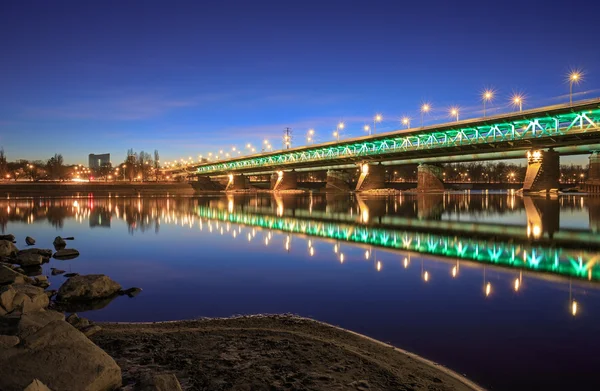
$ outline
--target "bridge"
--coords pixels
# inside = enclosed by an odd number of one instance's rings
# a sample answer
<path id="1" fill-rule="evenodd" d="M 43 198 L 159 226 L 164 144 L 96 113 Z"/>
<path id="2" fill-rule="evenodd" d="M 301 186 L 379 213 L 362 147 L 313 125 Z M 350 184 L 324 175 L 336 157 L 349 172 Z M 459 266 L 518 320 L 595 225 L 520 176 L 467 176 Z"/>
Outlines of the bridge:
<path id="1" fill-rule="evenodd" d="M 596 151 L 600 150 L 600 98 L 569 104 L 564 104 L 544 107 L 513 113 L 460 121 L 412 129 L 400 130 L 368 136 L 228 159 L 202 163 L 188 167 L 199 180 L 193 185 L 200 190 L 211 190 L 215 188 L 214 178 L 228 177 L 227 190 L 238 190 L 248 188 L 247 175 L 272 175 L 271 188 L 275 190 L 295 189 L 297 185 L 296 173 L 303 171 L 328 170 L 327 187 L 331 190 L 350 190 L 349 169 L 359 169 L 360 174 L 354 190 L 359 191 L 385 187 L 385 166 L 413 163 L 419 163 L 417 190 L 427 192 L 444 190 L 440 163 L 480 160 L 492 160 L 528 157 L 528 167 L 523 190 L 528 191 L 548 190 L 558 188 L 560 155 L 590 154 L 590 170 L 587 187 L 588 191 L 600 191 L 600 155 Z"/>

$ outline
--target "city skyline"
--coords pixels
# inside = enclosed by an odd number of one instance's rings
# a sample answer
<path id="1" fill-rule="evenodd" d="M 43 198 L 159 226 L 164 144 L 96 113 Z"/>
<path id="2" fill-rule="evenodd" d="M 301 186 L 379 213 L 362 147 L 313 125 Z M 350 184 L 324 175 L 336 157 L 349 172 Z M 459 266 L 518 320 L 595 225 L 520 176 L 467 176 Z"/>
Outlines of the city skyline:
<path id="1" fill-rule="evenodd" d="M 85 163 L 89 153 L 111 152 L 113 162 L 124 161 L 127 149 L 152 151 L 158 149 L 164 162 L 233 147 L 244 149 L 249 142 L 258 150 L 264 139 L 269 139 L 274 149 L 281 148 L 284 127 L 294 129 L 294 145 L 306 145 L 305 132 L 314 128 L 313 142 L 333 141 L 337 123 L 346 123 L 340 139 L 363 135 L 377 113 L 384 119 L 375 126 L 378 133 L 405 128 L 400 119 L 411 116 L 413 128 L 420 125 L 419 107 L 428 101 L 432 109 L 424 119 L 424 125 L 452 121 L 449 107 L 460 107 L 460 120 L 483 115 L 481 95 L 486 88 L 494 89 L 495 99 L 486 107 L 488 115 L 517 109 L 509 104 L 512 93 L 524 93 L 523 109 L 569 101 L 568 71 L 581 68 L 585 80 L 574 88 L 573 100 L 600 96 L 600 54 L 590 50 L 585 38 L 595 31 L 588 23 L 569 30 L 554 28 L 561 23 L 562 6 L 551 4 L 541 10 L 533 4 L 520 4 L 518 14 L 510 1 L 483 10 L 470 1 L 449 8 L 435 3 L 400 6 L 389 1 L 370 5 L 335 2 L 320 4 L 309 2 L 303 7 L 285 7 L 274 2 L 240 3 L 233 12 L 227 4 L 189 5 L 180 9 L 149 2 L 143 10 L 136 4 L 82 4 L 64 1 L 51 5 L 1 4 L 0 31 L 10 38 L 1 44 L 6 57 L 0 77 L 0 141 L 9 159 L 46 159 L 60 152 L 68 163 Z M 485 17 L 490 12 L 506 20 L 508 28 L 490 26 Z M 564 158 L 564 163 L 587 164 L 587 156 Z"/>

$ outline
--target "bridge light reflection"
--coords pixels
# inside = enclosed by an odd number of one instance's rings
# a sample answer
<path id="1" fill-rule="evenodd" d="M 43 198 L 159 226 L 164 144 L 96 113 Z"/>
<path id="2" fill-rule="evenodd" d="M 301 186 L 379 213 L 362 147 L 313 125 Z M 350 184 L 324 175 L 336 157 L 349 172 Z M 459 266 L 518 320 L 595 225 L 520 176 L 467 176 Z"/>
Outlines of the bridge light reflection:
<path id="1" fill-rule="evenodd" d="M 427 282 L 429 281 L 429 272 L 427 271 L 426 270 L 423 274 L 423 279 L 426 283 Z"/>
<path id="2" fill-rule="evenodd" d="M 521 283 L 520 282 L 519 278 L 516 278 L 514 282 L 514 291 L 517 292 L 519 291 Z"/>
<path id="3" fill-rule="evenodd" d="M 571 312 L 573 316 L 576 316 L 578 311 L 578 305 L 577 301 L 573 300 L 571 306 Z"/>
<path id="4" fill-rule="evenodd" d="M 485 296 L 488 297 L 490 295 L 492 287 L 491 288 L 491 283 L 489 282 L 488 281 L 485 287 Z"/>
<path id="5" fill-rule="evenodd" d="M 377 261 L 376 268 L 377 271 L 380 272 L 382 268 L 382 264 L 381 261 Z"/>
<path id="6" fill-rule="evenodd" d="M 340 263 L 343 263 L 345 258 L 343 253 L 340 253 Z"/>

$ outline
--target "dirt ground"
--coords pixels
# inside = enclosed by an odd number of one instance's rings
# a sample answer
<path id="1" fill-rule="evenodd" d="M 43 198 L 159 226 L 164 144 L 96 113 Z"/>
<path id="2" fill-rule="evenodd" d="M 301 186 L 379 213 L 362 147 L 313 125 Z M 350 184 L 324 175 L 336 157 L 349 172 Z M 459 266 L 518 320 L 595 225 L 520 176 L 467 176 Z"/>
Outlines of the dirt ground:
<path id="1" fill-rule="evenodd" d="M 176 374 L 184 390 L 207 390 L 211 391 L 230 390 L 369 390 L 481 390 L 476 385 L 454 373 L 411 354 L 348 331 L 312 320 L 293 316 L 279 315 L 275 316 L 251 316 L 223 319 L 207 319 L 163 323 L 101 324 L 104 329 L 91 339 L 114 358 L 123 370 L 124 385 L 133 384 L 145 372 L 171 372 Z"/>

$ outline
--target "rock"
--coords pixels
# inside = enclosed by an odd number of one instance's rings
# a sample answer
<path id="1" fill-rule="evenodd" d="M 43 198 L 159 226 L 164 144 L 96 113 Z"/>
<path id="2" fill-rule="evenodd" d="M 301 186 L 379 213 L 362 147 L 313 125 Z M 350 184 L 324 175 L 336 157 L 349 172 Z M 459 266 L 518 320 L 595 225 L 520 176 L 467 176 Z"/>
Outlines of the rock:
<path id="1" fill-rule="evenodd" d="M 30 277 L 34 276 L 38 276 L 42 275 L 43 271 L 41 266 L 37 265 L 38 266 L 30 266 L 24 267 L 21 269 L 23 274 Z"/>
<path id="2" fill-rule="evenodd" d="M 73 313 L 66 318 L 66 321 L 73 326 L 78 329 L 81 329 L 90 326 L 90 323 L 88 319 L 79 317 L 76 313 Z"/>
<path id="3" fill-rule="evenodd" d="M 28 277 L 20 273 L 19 273 L 4 265 L 0 265 L 0 285 L 6 285 L 15 283 L 18 284 L 22 284 L 32 281 Z"/>
<path id="4" fill-rule="evenodd" d="M 137 287 L 133 287 L 125 290 L 122 290 L 118 293 L 121 295 L 126 295 L 130 297 L 134 297 L 138 295 L 142 290 L 142 289 Z"/>
<path id="5" fill-rule="evenodd" d="M 82 275 L 69 278 L 59 289 L 57 297 L 57 300 L 62 301 L 72 301 L 89 300 L 105 298 L 115 295 L 121 289 L 120 285 L 106 276 L 101 274 L 96 275 Z"/>
<path id="6" fill-rule="evenodd" d="M 7 312 L 11 312 L 13 309 L 13 303 L 16 293 L 15 289 L 11 286 L 10 285 L 8 286 L 4 286 L 0 288 L 0 307 L 1 307 Z"/>
<path id="7" fill-rule="evenodd" d="M 28 336 L 33 334 L 47 325 L 47 324 L 57 320 L 65 320 L 64 314 L 56 311 L 41 309 L 43 310 L 24 314 L 21 317 L 17 327 L 17 335 L 22 339 L 26 339 Z"/>
<path id="8" fill-rule="evenodd" d="M 39 275 L 41 276 L 37 276 L 35 280 L 34 285 L 40 287 L 44 289 L 48 288 L 50 286 L 50 282 L 48 281 L 48 277 L 44 275 Z"/>
<path id="9" fill-rule="evenodd" d="M 26 253 L 31 253 L 40 255 L 45 258 L 48 258 L 52 256 L 53 252 L 51 249 L 27 248 L 29 249 L 27 249 L 19 250 L 17 255 L 23 254 Z"/>
<path id="10" fill-rule="evenodd" d="M 43 259 L 41 255 L 33 253 L 19 253 L 15 261 L 15 263 L 16 263 L 24 267 L 37 266 L 41 265 L 43 261 Z"/>
<path id="11" fill-rule="evenodd" d="M 6 391 L 21 390 L 31 383 L 33 379 L 38 379 L 53 390 L 68 391 L 88 391 L 111 390 L 117 389 L 121 384 L 121 371 L 113 359 L 81 333 L 66 322 L 61 320 L 57 320 L 49 323 L 40 330 L 24 339 L 22 343 L 12 348 L 4 349 L 0 357 L 0 389 Z"/>
<path id="12" fill-rule="evenodd" d="M 15 291 L 15 296 L 13 300 L 13 311 L 18 311 L 24 314 L 27 313 L 37 311 L 47 307 L 49 303 L 49 299 L 45 291 L 41 288 L 26 284 L 13 284 L 12 287 Z"/>
<path id="13" fill-rule="evenodd" d="M 82 301 L 62 301 L 64 302 L 57 301 L 53 302 L 55 309 L 61 311 L 70 313 L 73 312 L 82 312 L 98 310 L 102 309 L 109 305 L 112 301 L 118 297 L 118 295 L 114 295 L 103 299 L 99 299 Z"/>
<path id="14" fill-rule="evenodd" d="M 17 345 L 20 341 L 19 337 L 15 336 L 4 335 L 0 335 L 0 351 L 4 349 L 12 347 Z"/>
<path id="15" fill-rule="evenodd" d="M 49 299 L 50 299 L 57 294 L 57 290 L 49 290 L 51 291 L 46 291 L 46 293 Z"/>
<path id="16" fill-rule="evenodd" d="M 73 259 L 79 256 L 79 251 L 75 249 L 61 249 L 54 253 L 53 257 L 56 259 L 63 260 Z"/>
<path id="17" fill-rule="evenodd" d="M 65 276 L 63 277 L 67 277 L 71 278 L 69 277 L 79 276 L 79 273 L 68 273 L 63 275 Z"/>
<path id="18" fill-rule="evenodd" d="M 62 237 L 58 236 L 54 239 L 53 243 L 54 247 L 58 250 L 59 248 L 61 249 L 65 247 L 66 247 L 66 243 L 64 239 Z"/>
<path id="19" fill-rule="evenodd" d="M 16 246 L 11 242 L 13 241 L 4 240 L 0 240 L 0 256 L 8 257 L 9 256 L 13 256 L 17 254 L 18 250 Z"/>
<path id="20" fill-rule="evenodd" d="M 34 379 L 23 391 L 52 391 L 40 381 L 38 379 Z"/>
<path id="21" fill-rule="evenodd" d="M 142 377 L 136 389 L 140 391 L 183 391 L 177 378 L 174 374 L 159 373 L 155 374 L 149 373 Z"/>
<path id="22" fill-rule="evenodd" d="M 0 240 L 4 240 L 12 242 L 15 242 L 16 238 L 13 234 L 9 234 L 5 235 L 0 235 Z"/>
<path id="23" fill-rule="evenodd" d="M 94 334 L 102 330 L 103 329 L 99 326 L 95 325 L 89 325 L 89 326 L 81 328 L 80 330 L 85 336 L 89 337 Z"/>
<path id="24" fill-rule="evenodd" d="M 65 270 L 55 269 L 57 268 L 51 268 L 51 275 L 53 275 L 53 276 L 65 273 Z"/>
<path id="25" fill-rule="evenodd" d="M 35 239 L 29 236 L 28 235 L 25 239 L 26 244 L 32 246 L 30 245 L 35 245 Z"/>

